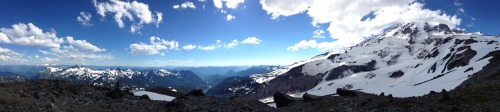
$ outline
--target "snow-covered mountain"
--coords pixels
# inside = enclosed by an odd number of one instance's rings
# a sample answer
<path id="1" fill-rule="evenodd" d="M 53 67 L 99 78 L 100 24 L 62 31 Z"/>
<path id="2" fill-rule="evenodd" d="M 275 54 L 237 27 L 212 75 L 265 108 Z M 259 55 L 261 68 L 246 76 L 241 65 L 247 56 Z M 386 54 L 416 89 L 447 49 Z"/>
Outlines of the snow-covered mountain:
<path id="1" fill-rule="evenodd" d="M 413 22 L 406 24 L 400 24 L 373 38 L 365 41 L 340 52 L 330 52 L 316 56 L 311 59 L 298 62 L 283 68 L 264 74 L 256 74 L 245 78 L 235 79 L 225 82 L 219 94 L 235 94 L 252 99 L 260 99 L 270 97 L 276 92 L 282 92 L 297 96 L 301 96 L 305 93 L 316 95 L 324 95 L 335 94 L 337 88 L 343 88 L 378 94 L 382 92 L 386 94 L 391 94 L 397 97 L 419 96 L 434 91 L 439 91 L 443 89 L 449 90 L 454 88 L 485 67 L 494 55 L 493 51 L 498 51 L 500 38 L 499 36 L 489 36 L 478 33 L 465 33 L 462 31 L 452 31 L 446 24 L 439 24 L 417 23 Z"/>
<path id="2" fill-rule="evenodd" d="M 38 74 L 38 79 L 62 80 L 66 80 L 71 82 L 82 83 L 86 83 L 108 87 L 113 87 L 116 81 L 120 81 L 124 87 L 133 88 L 162 87 L 173 87 L 180 90 L 187 89 L 186 91 L 193 89 L 207 89 L 206 83 L 198 76 L 192 72 L 188 70 L 176 71 L 171 71 L 162 69 L 158 70 L 142 71 L 135 71 L 128 69 L 127 70 L 115 69 L 94 70 L 90 68 L 83 66 L 75 65 L 77 66 L 67 67 L 61 68 L 49 67 Z"/>

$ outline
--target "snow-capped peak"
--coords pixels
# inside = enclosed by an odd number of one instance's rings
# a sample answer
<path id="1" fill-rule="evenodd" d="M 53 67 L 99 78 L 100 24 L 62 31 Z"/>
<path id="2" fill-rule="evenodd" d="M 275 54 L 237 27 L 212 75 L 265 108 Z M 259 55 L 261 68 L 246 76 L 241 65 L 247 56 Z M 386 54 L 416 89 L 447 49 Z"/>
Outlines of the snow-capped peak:
<path id="1" fill-rule="evenodd" d="M 357 45 L 346 49 L 342 52 L 331 52 L 319 55 L 311 59 L 301 61 L 266 74 L 258 74 L 250 76 L 251 82 L 244 84 L 249 85 L 257 83 L 263 86 L 253 86 L 253 88 L 247 88 L 252 92 L 241 92 L 246 93 L 253 98 L 265 98 L 273 95 L 273 91 L 292 93 L 299 96 L 305 92 L 316 95 L 321 95 L 334 94 L 336 88 L 342 88 L 360 90 L 365 92 L 378 94 L 382 92 L 392 94 L 397 97 L 403 97 L 424 95 L 430 91 L 438 91 L 444 89 L 449 90 L 454 88 L 474 74 L 481 70 L 488 64 L 491 57 L 489 53 L 500 50 L 499 42 L 500 38 L 492 36 L 488 36 L 478 33 L 465 33 L 461 31 L 452 31 L 446 24 L 431 24 L 423 22 L 409 22 L 411 23 L 397 25 L 387 30 L 383 33 L 375 37 L 365 41 Z"/>

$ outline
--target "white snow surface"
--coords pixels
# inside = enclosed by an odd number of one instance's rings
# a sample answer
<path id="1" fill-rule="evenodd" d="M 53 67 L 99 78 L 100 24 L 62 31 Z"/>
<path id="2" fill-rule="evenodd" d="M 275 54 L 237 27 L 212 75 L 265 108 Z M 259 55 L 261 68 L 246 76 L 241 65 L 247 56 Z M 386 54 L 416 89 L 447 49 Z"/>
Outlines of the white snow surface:
<path id="1" fill-rule="evenodd" d="M 76 65 L 78 66 L 59 68 L 51 67 L 47 67 L 47 69 L 43 70 L 42 73 L 46 73 L 50 75 L 61 77 L 77 76 L 79 78 L 90 78 L 94 80 L 96 80 L 103 77 L 107 78 L 109 80 L 114 80 L 119 77 L 129 78 L 130 79 L 135 75 L 146 75 L 149 73 L 143 73 L 129 69 L 125 70 L 112 69 L 96 70 L 84 66 L 80 66 Z M 164 77 L 170 75 L 176 76 L 176 77 L 180 78 L 180 73 L 174 73 L 167 70 L 161 69 L 152 72 L 156 75 L 158 75 Z"/>
<path id="2" fill-rule="evenodd" d="M 276 103 L 267 103 L 268 106 L 275 108 L 277 108 Z"/>
<path id="3" fill-rule="evenodd" d="M 173 100 L 174 99 L 176 98 L 171 96 L 170 96 L 156 93 L 148 91 L 137 91 L 133 93 L 135 95 L 133 96 L 138 96 L 147 95 L 151 100 L 164 101 L 169 101 L 169 102 Z"/>
<path id="4" fill-rule="evenodd" d="M 250 76 L 255 82 L 263 84 L 272 80 L 277 76 L 285 74 L 292 68 L 304 65 L 301 72 L 306 75 L 315 76 L 319 74 L 328 74 L 334 68 L 344 65 L 364 65 L 372 60 L 376 61 L 375 70 L 363 72 L 354 73 L 350 70 L 344 71 L 344 77 L 338 79 L 326 80 L 327 75 L 324 76 L 322 81 L 315 87 L 307 91 L 298 92 L 289 94 L 295 97 L 300 97 L 305 93 L 316 95 L 324 95 L 335 94 L 337 88 L 345 88 L 353 90 L 358 90 L 369 93 L 379 94 L 383 92 L 386 94 L 391 94 L 396 97 L 403 97 L 420 96 L 429 93 L 429 91 L 440 91 L 444 89 L 448 91 L 456 87 L 475 73 L 479 71 L 490 62 L 488 61 L 491 57 L 481 59 L 489 53 L 498 50 L 499 46 L 500 37 L 488 36 L 478 33 L 461 33 L 427 32 L 423 31 L 424 24 L 415 23 L 400 26 L 390 30 L 386 33 L 347 49 L 343 52 L 339 53 L 329 53 L 325 55 L 315 57 L 309 60 L 304 60 L 266 74 L 258 74 Z M 467 65 L 453 68 L 448 70 L 446 63 L 453 57 L 445 55 L 461 54 L 467 50 L 459 50 L 460 47 L 469 47 L 477 54 L 470 60 Z M 404 28 L 420 29 L 412 38 L 409 33 L 403 35 Z M 472 39 L 478 42 L 470 44 L 455 44 L 457 39 L 462 40 Z M 405 72 L 403 76 L 395 78 L 388 76 L 397 71 Z M 446 43 L 436 44 L 438 40 L 442 41 L 449 37 L 453 38 Z M 439 52 L 435 57 L 425 58 L 436 51 Z M 332 60 L 326 58 L 334 54 L 339 54 Z M 433 72 L 429 69 L 435 64 L 435 71 Z M 416 43 L 410 44 L 409 42 L 411 38 Z M 269 98 L 266 98 L 265 102 L 270 102 Z"/>

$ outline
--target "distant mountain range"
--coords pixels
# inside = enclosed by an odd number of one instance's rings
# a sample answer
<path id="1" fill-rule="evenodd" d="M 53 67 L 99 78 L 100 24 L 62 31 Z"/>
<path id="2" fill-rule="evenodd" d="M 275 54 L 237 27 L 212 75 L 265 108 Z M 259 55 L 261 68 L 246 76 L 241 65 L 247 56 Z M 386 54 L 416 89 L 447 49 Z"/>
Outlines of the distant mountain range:
<path id="1" fill-rule="evenodd" d="M 201 79 L 201 78 L 191 71 L 187 70 L 183 70 L 179 71 L 175 70 L 167 70 L 161 69 L 157 70 L 135 71 L 129 69 L 125 70 L 122 70 L 118 68 L 114 69 L 94 70 L 88 67 L 84 66 L 80 66 L 76 66 L 59 68 L 52 67 L 48 67 L 36 75 L 35 79 L 63 80 L 64 80 L 76 83 L 86 83 L 100 86 L 109 87 L 113 87 L 116 81 L 120 81 L 125 88 L 138 88 L 161 87 L 171 87 L 178 90 L 182 92 L 187 92 L 194 89 L 200 89 L 204 90 L 208 89 L 206 82 Z"/>
<path id="2" fill-rule="evenodd" d="M 203 77 L 201 78 L 208 82 L 209 85 L 213 87 L 214 86 L 218 85 L 221 82 L 227 79 L 231 79 L 235 77 L 247 77 L 254 74 L 259 74 L 268 73 L 281 67 L 282 66 L 268 65 L 262 65 L 258 66 L 254 66 L 247 68 L 247 69 L 236 72 L 234 70 L 230 70 L 226 73 L 222 75 L 217 74 L 215 75 L 200 76 Z"/>
<path id="3" fill-rule="evenodd" d="M 481 71 L 490 69 L 486 65 L 498 62 L 491 61 L 492 57 L 498 57 L 500 36 L 489 36 L 478 33 L 465 33 L 462 31 L 453 31 L 445 24 L 432 25 L 427 23 L 419 22 L 412 22 L 410 23 L 397 25 L 381 34 L 356 45 L 339 52 L 329 52 L 316 56 L 311 59 L 298 62 L 293 64 L 273 71 L 268 73 L 251 75 L 247 77 L 238 77 L 227 79 L 212 89 L 208 91 L 208 93 L 221 96 L 236 95 L 251 99 L 263 99 L 270 98 L 276 92 L 286 93 L 293 96 L 301 96 L 305 93 L 316 95 L 323 95 L 336 94 L 335 89 L 342 88 L 378 94 L 383 92 L 399 97 L 420 96 L 433 91 L 448 90 L 453 89 L 470 77 Z"/>

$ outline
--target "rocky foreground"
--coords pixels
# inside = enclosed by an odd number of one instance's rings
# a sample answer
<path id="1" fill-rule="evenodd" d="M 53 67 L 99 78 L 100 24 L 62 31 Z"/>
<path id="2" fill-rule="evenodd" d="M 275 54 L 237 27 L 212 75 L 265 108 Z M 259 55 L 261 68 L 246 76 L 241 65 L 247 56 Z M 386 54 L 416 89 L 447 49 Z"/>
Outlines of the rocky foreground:
<path id="1" fill-rule="evenodd" d="M 63 81 L 57 81 L 45 80 L 5 83 L 0 83 L 0 111 L 4 112 L 15 111 L 53 111 L 57 112 L 66 111 L 83 111 L 87 112 L 92 111 L 133 111 L 133 112 L 146 111 L 228 111 L 232 112 L 237 111 L 305 111 L 309 112 L 324 111 L 500 111 L 500 82 L 499 63 L 488 64 L 490 70 L 486 70 L 473 76 L 458 87 L 451 91 L 431 91 L 426 95 L 418 97 L 400 98 L 393 97 L 389 94 L 369 94 L 353 90 L 337 89 L 336 95 L 322 96 L 317 96 L 306 94 L 301 98 L 294 98 L 282 93 L 275 93 L 274 96 L 278 108 L 272 108 L 261 102 L 254 100 L 247 100 L 239 97 L 223 98 L 225 99 L 209 96 L 205 96 L 202 91 L 193 91 L 184 95 L 160 89 L 154 89 L 150 91 L 167 95 L 178 97 L 171 102 L 161 101 L 152 101 L 146 96 L 134 96 L 129 92 L 118 89 L 111 89 L 89 85 L 74 84 Z M 498 57 L 491 60 L 498 62 Z"/>

